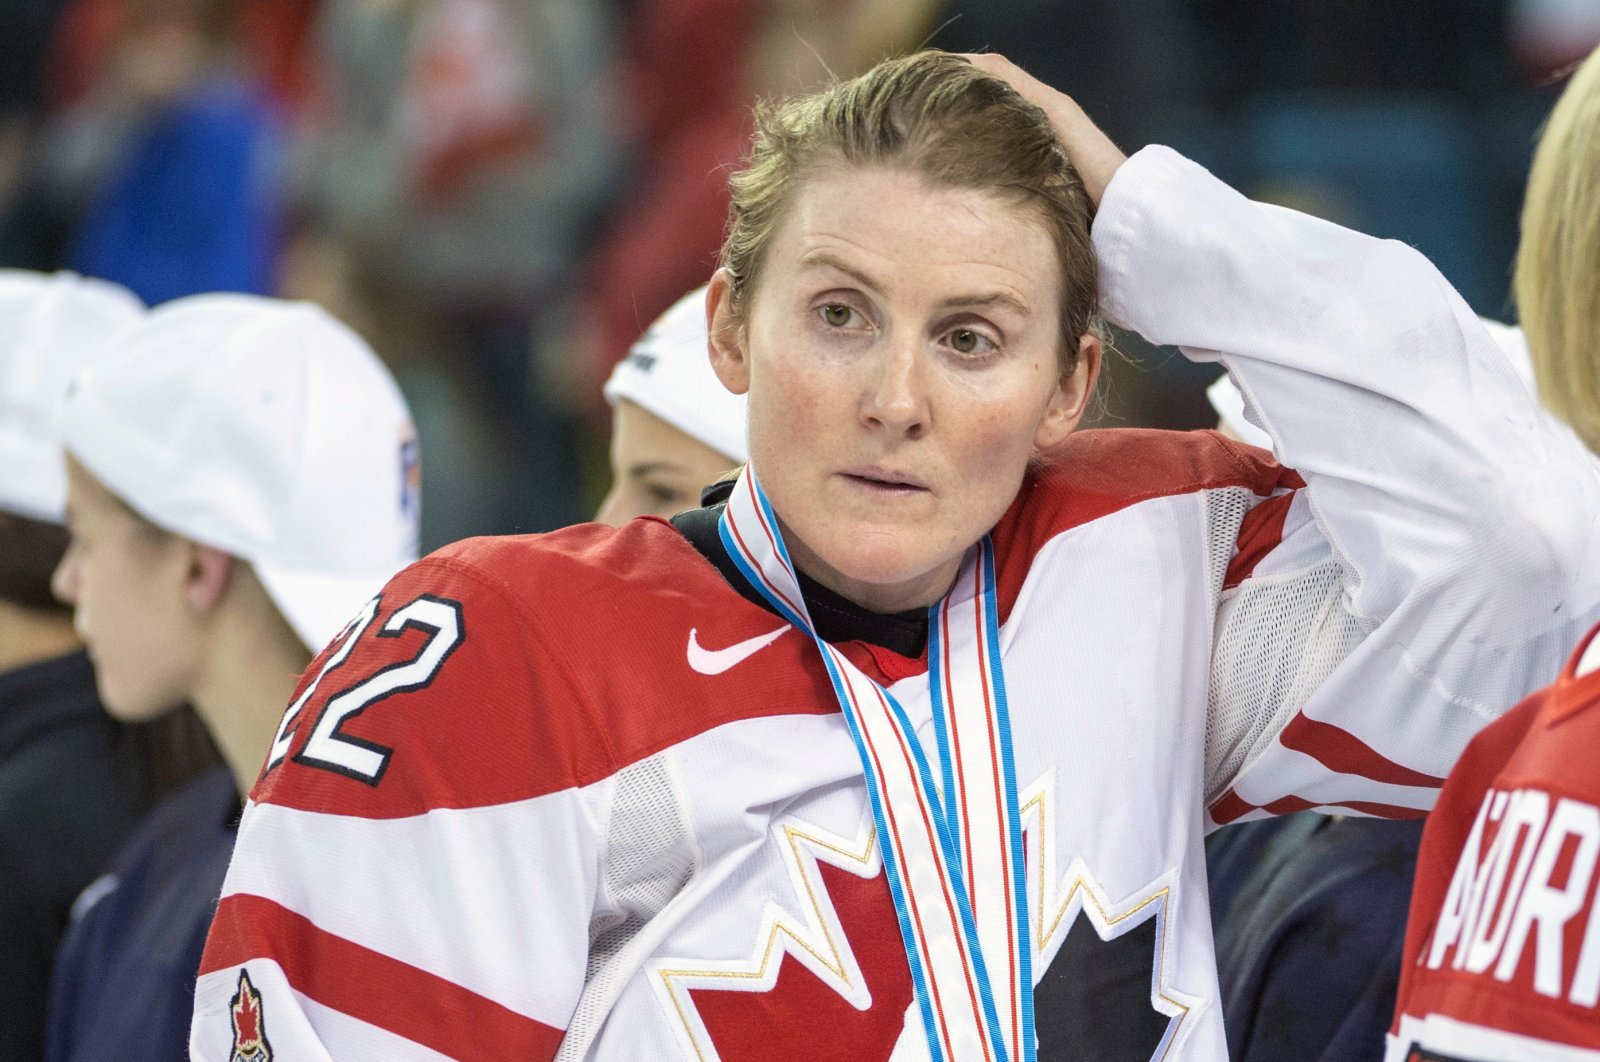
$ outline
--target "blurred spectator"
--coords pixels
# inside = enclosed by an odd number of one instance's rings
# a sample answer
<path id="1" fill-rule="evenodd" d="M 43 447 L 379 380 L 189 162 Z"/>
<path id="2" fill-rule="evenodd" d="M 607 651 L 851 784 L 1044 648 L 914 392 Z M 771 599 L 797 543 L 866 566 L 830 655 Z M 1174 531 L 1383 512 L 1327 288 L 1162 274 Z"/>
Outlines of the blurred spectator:
<path id="1" fill-rule="evenodd" d="M 239 57 L 264 84 L 272 98 L 285 111 L 295 113 L 308 101 L 314 86 L 314 72 L 308 53 L 308 42 L 314 18 L 322 0 L 236 0 Z M 53 0 L 67 12 L 55 37 L 49 75 L 40 81 L 56 106 L 76 104 L 92 92 L 109 52 L 116 46 L 131 0 Z"/>
<path id="2" fill-rule="evenodd" d="M 189 293 L 218 290 L 264 293 L 272 289 L 281 224 L 276 168 L 280 151 L 278 122 L 264 85 L 245 67 L 238 49 L 239 0 L 130 0 L 110 6 L 91 0 L 67 19 L 65 40 L 94 40 L 92 29 L 105 20 L 111 29 L 81 96 L 52 122 L 43 180 L 55 208 L 65 220 L 65 262 L 80 272 L 118 280 L 153 305 Z"/>
<path id="3" fill-rule="evenodd" d="M 0 262 L 22 264 L 36 241 L 37 217 L 18 205 L 24 190 L 23 177 L 45 110 L 44 71 L 53 34 L 67 0 L 9 0 L 0 10 Z"/>
<path id="4" fill-rule="evenodd" d="M 390 264 L 434 301 L 452 310 L 503 306 L 525 312 L 537 303 L 581 247 L 589 219 L 613 188 L 618 136 L 608 85 L 608 29 L 601 5 L 535 0 L 325 0 L 314 42 L 323 94 L 311 109 L 297 154 L 296 205 L 309 214 L 313 229 L 364 254 L 396 256 Z"/>
<path id="5" fill-rule="evenodd" d="M 325 0 L 314 39 L 320 95 L 308 111 L 294 169 L 294 197 L 301 224 L 284 273 L 284 294 L 317 299 L 356 326 L 390 360 L 418 415 L 418 430 L 431 462 L 423 541 L 429 547 L 473 533 L 546 528 L 581 519 L 572 434 L 531 391 L 526 361 L 531 323 L 569 280 L 599 212 L 618 184 L 621 138 L 614 100 L 611 27 L 604 4 L 529 0 Z"/>
<path id="6" fill-rule="evenodd" d="M 1569 68 L 1584 59 L 1596 45 L 1600 45 L 1600 4 L 1593 0 L 1511 0 L 1511 29 L 1513 45 L 1524 74 L 1535 84 L 1563 77 Z"/>

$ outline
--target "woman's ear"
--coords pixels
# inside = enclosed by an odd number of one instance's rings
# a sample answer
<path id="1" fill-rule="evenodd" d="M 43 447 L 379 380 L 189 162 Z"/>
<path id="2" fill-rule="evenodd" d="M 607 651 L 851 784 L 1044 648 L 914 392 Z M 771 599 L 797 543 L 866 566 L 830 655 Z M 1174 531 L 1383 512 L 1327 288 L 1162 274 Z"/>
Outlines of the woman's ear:
<path id="1" fill-rule="evenodd" d="M 1063 375 L 1042 417 L 1035 436 L 1034 445 L 1036 450 L 1049 450 L 1064 441 L 1077 426 L 1083 417 L 1089 398 L 1093 394 L 1102 362 L 1102 343 L 1098 336 L 1090 331 L 1079 338 L 1078 357 L 1072 372 Z"/>
<path id="2" fill-rule="evenodd" d="M 233 558 L 226 552 L 188 540 L 182 540 L 182 547 L 187 553 L 186 578 L 184 592 L 186 602 L 196 616 L 208 615 L 219 605 L 226 593 L 233 567 Z"/>
<path id="3" fill-rule="evenodd" d="M 708 284 L 706 309 L 710 360 L 714 371 L 726 389 L 737 396 L 749 391 L 750 373 L 744 328 L 734 309 L 733 275 L 725 268 L 718 268 Z"/>

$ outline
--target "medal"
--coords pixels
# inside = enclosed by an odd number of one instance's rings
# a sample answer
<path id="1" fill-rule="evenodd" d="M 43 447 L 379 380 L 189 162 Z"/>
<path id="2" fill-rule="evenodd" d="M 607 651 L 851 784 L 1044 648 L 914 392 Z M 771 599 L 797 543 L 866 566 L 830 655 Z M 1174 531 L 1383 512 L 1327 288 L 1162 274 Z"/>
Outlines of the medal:
<path id="1" fill-rule="evenodd" d="M 750 465 L 740 475 L 719 525 L 723 543 L 741 572 L 784 618 L 813 637 L 862 762 L 883 857 L 927 1039 L 934 1058 L 943 1062 L 1034 1062 L 1035 1048 L 1026 887 L 1009 720 L 999 648 L 993 548 L 987 537 L 967 553 L 953 589 L 929 611 L 929 679 L 939 763 L 930 765 L 907 715 L 892 695 L 816 634 L 775 516 Z"/>

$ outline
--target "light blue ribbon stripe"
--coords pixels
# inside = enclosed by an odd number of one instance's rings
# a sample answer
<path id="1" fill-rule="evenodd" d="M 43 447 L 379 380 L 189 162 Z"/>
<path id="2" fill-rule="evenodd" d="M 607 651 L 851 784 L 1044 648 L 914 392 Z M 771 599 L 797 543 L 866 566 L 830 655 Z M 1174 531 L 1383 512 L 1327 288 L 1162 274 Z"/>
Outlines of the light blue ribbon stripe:
<path id="1" fill-rule="evenodd" d="M 895 856 L 881 798 L 881 785 L 877 783 L 858 723 L 850 709 L 848 693 L 827 652 L 819 649 L 868 782 L 867 786 L 877 834 L 880 856 L 888 879 L 917 1000 L 934 1062 L 945 1062 L 920 950 L 915 936 L 903 882 Z M 791 623 L 810 634 L 810 627 L 802 618 L 794 614 L 766 585 L 749 561 L 731 532 L 726 511 L 719 525 L 719 535 L 740 573 Z"/>
<path id="2" fill-rule="evenodd" d="M 1004 778 L 1006 806 L 1010 838 L 1019 943 L 1018 951 L 1021 983 L 1020 1006 L 1022 1020 L 1021 1043 L 1018 1047 L 1022 1062 L 1036 1062 L 1037 1052 L 1032 969 L 1032 928 L 1027 892 L 1026 870 L 1007 691 L 1004 679 L 998 623 L 997 585 L 992 541 L 986 536 L 979 549 L 984 582 L 983 609 L 990 651 L 989 662 Z"/>
<path id="3" fill-rule="evenodd" d="M 947 715 L 950 709 L 942 695 L 943 670 L 938 604 L 929 610 L 929 680 L 942 793 L 905 710 L 886 688 L 867 677 L 883 698 L 900 739 L 911 752 L 921 798 L 939 837 L 936 858 L 943 856 L 943 875 L 954 897 L 996 1062 L 1010 1062 L 975 920 L 973 904 L 966 891 L 960 847 L 961 809 L 957 797 Z M 781 616 L 810 634 L 822 657 L 865 775 L 880 849 L 929 1045 L 936 1059 L 945 1062 L 922 953 L 911 918 L 905 876 L 897 861 L 887 820 L 885 787 L 875 771 L 848 684 L 838 669 L 824 640 L 768 586 L 753 555 L 746 553 L 731 529 L 731 514 L 726 510 L 719 522 L 719 536 L 738 570 Z M 1032 989 L 1031 926 L 1009 711 L 999 647 L 998 615 L 992 542 L 986 537 L 979 545 L 980 578 L 984 581 L 980 597 L 1001 762 L 1015 904 L 1022 1042 L 1018 1046 L 1018 1062 L 1035 1062 L 1037 1053 Z M 758 481 L 751 480 L 752 494 L 771 535 L 776 552 L 798 590 L 798 581 L 774 513 Z"/>

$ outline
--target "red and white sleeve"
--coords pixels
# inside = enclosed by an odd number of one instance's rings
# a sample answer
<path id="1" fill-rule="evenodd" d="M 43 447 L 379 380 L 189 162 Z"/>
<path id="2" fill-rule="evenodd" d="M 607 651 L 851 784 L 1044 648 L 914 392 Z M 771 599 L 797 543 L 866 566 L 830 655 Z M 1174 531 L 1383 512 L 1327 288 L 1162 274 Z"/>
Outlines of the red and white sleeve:
<path id="1" fill-rule="evenodd" d="M 325 1058 L 554 1057 L 583 985 L 609 774 L 604 742 L 591 729 L 539 628 L 507 586 L 456 556 L 434 556 L 405 571 L 313 662 L 285 716 L 266 767 L 251 795 L 200 971 L 191 1040 L 193 1058 Z"/>
<path id="2" fill-rule="evenodd" d="M 1596 462 L 1572 434 L 1539 407 L 1479 320 L 1423 255 L 1399 242 L 1378 240 L 1296 212 L 1251 202 L 1171 150 L 1151 147 L 1129 159 L 1108 189 L 1093 228 L 1107 313 L 1155 342 L 1180 346 L 1191 359 L 1223 363 L 1305 487 L 1265 498 L 1246 519 L 1216 620 L 1208 721 L 1206 801 L 1214 824 L 1306 807 L 1389 815 L 1421 814 L 1467 741 L 1483 725 L 1556 673 L 1570 644 L 1600 616 L 1600 567 L 1589 549 L 1600 500 Z"/>

